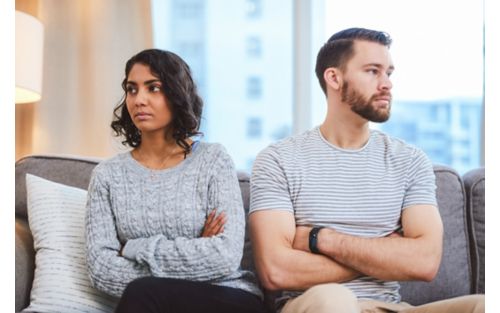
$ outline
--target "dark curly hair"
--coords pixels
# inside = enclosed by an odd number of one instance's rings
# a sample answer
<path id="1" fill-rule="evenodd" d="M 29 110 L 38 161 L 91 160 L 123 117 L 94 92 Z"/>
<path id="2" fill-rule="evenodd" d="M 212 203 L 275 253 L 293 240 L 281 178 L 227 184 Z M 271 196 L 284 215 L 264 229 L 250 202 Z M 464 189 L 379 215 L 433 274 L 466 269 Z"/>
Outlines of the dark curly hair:
<path id="1" fill-rule="evenodd" d="M 167 132 L 172 131 L 172 135 L 178 145 L 182 147 L 186 156 L 191 151 L 191 147 L 186 140 L 190 137 L 203 134 L 199 130 L 203 106 L 203 102 L 200 96 L 198 95 L 196 86 L 192 78 L 189 66 L 177 55 L 171 52 L 157 49 L 147 49 L 135 55 L 127 61 L 125 69 L 125 77 L 122 83 L 122 87 L 125 94 L 121 102 L 113 111 L 114 118 L 111 124 L 115 137 L 124 136 L 125 140 L 121 142 L 126 146 L 137 147 L 141 145 L 141 135 L 139 130 L 133 123 L 127 108 L 126 103 L 127 92 L 126 87 L 128 76 L 133 66 L 138 63 L 149 66 L 151 73 L 161 81 L 162 85 L 161 89 L 168 100 L 170 104 L 169 108 L 172 112 L 173 119 L 170 128 L 164 133 L 167 137 Z"/>
<path id="2" fill-rule="evenodd" d="M 326 83 L 323 76 L 325 70 L 330 67 L 335 67 L 344 71 L 348 61 L 349 61 L 354 54 L 354 50 L 353 45 L 355 40 L 362 40 L 379 43 L 385 46 L 390 47 L 392 40 L 389 35 L 385 32 L 362 28 L 350 28 L 338 32 L 332 35 L 319 51 L 317 56 L 315 72 L 324 93 L 326 94 Z"/>

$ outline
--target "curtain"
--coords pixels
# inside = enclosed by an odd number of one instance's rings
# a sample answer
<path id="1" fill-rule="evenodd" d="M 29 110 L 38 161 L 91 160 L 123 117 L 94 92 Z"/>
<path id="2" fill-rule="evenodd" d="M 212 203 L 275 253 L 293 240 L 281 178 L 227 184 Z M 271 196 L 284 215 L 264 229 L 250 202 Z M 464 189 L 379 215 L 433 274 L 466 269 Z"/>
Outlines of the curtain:
<path id="1" fill-rule="evenodd" d="M 87 156 L 108 157 L 114 154 L 122 148 L 119 140 L 113 139 L 110 126 L 113 108 L 119 103 L 123 94 L 121 83 L 124 77 L 125 62 L 134 54 L 144 49 L 152 47 L 152 33 L 150 0 L 38 0 L 38 17 L 45 26 L 44 66 L 42 100 L 34 106 L 33 123 L 33 141 L 31 153 L 42 154 L 67 154 Z"/>

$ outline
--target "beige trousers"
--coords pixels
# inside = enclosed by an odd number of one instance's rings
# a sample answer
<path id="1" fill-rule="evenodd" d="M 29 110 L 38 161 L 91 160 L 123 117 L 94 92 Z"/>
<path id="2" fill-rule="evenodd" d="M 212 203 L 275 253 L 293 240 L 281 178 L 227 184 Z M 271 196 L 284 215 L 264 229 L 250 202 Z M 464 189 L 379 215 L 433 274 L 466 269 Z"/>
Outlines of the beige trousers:
<path id="1" fill-rule="evenodd" d="M 484 295 L 469 295 L 430 303 L 418 306 L 413 306 L 403 302 L 397 304 L 371 300 L 358 300 L 354 294 L 348 288 L 338 284 L 333 283 L 331 284 L 323 284 L 312 287 L 296 298 L 289 300 L 284 306 L 281 313 L 389 313 L 393 312 L 416 313 L 485 313 L 485 304 Z"/>

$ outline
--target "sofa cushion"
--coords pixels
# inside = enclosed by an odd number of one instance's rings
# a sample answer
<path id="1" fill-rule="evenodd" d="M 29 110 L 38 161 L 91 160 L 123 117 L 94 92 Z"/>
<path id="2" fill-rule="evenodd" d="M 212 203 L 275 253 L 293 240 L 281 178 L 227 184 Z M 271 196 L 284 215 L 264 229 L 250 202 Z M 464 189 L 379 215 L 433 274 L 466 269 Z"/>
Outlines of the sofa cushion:
<path id="1" fill-rule="evenodd" d="M 28 173 L 67 185 L 77 187 L 83 189 L 87 189 L 90 179 L 91 172 L 100 159 L 69 156 L 41 156 L 31 156 L 18 160 L 15 167 L 15 208 L 16 216 L 27 218 L 26 192 L 25 175 Z"/>
<path id="2" fill-rule="evenodd" d="M 461 177 L 453 169 L 443 166 L 434 166 L 434 172 L 436 176 L 437 191 L 436 191 L 439 210 L 443 221 L 444 231 L 444 240 L 442 261 L 436 278 L 431 283 L 415 281 L 401 283 L 401 293 L 403 301 L 416 305 L 468 294 L 471 292 L 471 262 L 469 254 L 469 247 L 466 217 L 465 191 Z"/>
<path id="3" fill-rule="evenodd" d="M 35 259 L 36 266 L 29 306 L 24 312 L 82 312 L 103 313 L 112 312 L 118 300 L 94 289 L 91 285 L 88 273 L 85 256 L 85 209 L 87 198 L 87 191 L 80 189 L 60 184 L 28 174 L 26 178 L 28 213 L 29 223 L 33 236 L 36 254 Z"/>
<path id="4" fill-rule="evenodd" d="M 469 171 L 463 176 L 465 188 L 467 196 L 468 229 L 470 233 L 471 247 L 477 247 L 476 251 L 471 251 L 473 267 L 473 289 L 475 293 L 485 293 L 485 168 L 480 168 Z"/>

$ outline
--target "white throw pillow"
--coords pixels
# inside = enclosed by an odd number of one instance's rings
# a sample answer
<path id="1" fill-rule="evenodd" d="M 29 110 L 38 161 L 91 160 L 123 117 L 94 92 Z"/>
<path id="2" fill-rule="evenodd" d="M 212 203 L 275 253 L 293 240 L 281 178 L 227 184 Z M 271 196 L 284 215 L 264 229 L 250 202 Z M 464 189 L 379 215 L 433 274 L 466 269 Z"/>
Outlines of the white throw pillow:
<path id="1" fill-rule="evenodd" d="M 26 174 L 28 217 L 30 227 L 34 240 L 34 246 L 36 253 L 36 265 L 30 304 L 23 312 L 113 312 L 117 299 L 100 292 L 91 286 L 86 265 L 85 248 L 85 220 L 87 191 L 53 182 L 33 175 Z"/>

